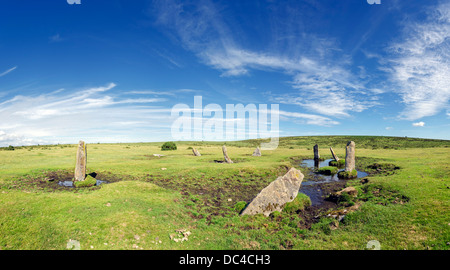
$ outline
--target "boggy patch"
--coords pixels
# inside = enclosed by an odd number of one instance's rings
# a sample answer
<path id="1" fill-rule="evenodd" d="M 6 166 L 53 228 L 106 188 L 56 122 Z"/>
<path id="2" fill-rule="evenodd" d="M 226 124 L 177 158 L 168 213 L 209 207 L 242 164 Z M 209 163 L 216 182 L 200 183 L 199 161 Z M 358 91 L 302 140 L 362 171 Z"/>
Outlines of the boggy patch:
<path id="1" fill-rule="evenodd" d="M 230 159 L 234 162 L 232 163 L 240 163 L 249 161 L 249 159 L 247 158 L 232 158 Z M 222 160 L 212 159 L 214 160 L 210 160 L 209 162 L 214 163 L 225 163 L 226 165 L 226 162 L 223 158 Z"/>
<path id="2" fill-rule="evenodd" d="M 317 188 L 320 188 L 323 192 L 323 194 L 327 194 L 322 202 L 319 204 L 311 206 L 307 206 L 304 210 L 298 213 L 302 221 L 299 225 L 302 228 L 307 229 L 311 229 L 312 225 L 320 221 L 322 217 L 326 216 L 329 212 L 337 209 L 342 206 L 337 201 L 333 200 L 328 200 L 327 197 L 341 190 L 347 185 L 347 181 L 339 181 L 327 183 L 322 183 L 317 185 Z"/>
<path id="3" fill-rule="evenodd" d="M 365 171 L 372 175 L 376 174 L 379 175 L 391 175 L 395 173 L 395 171 L 401 169 L 400 167 L 394 164 L 390 163 L 380 163 L 376 162 L 365 167 Z"/>
<path id="4" fill-rule="evenodd" d="M 348 213 L 357 209 L 361 205 L 367 202 L 373 203 L 386 206 L 392 204 L 398 204 L 402 205 L 409 202 L 409 198 L 401 193 L 400 191 L 378 184 L 370 184 L 367 178 L 360 181 L 360 185 L 356 185 L 355 187 L 358 191 L 356 197 L 346 193 L 336 197 L 336 193 L 343 190 L 347 185 L 347 183 L 343 181 L 334 183 L 329 183 L 321 184 L 320 187 L 325 191 L 324 194 L 329 194 L 325 199 L 323 203 L 319 205 L 307 207 L 302 212 L 298 213 L 302 221 L 299 225 L 302 228 L 308 229 L 318 222 L 324 217 L 333 217 L 337 218 L 335 226 L 337 226 L 340 220 Z"/>
<path id="5" fill-rule="evenodd" d="M 212 176 L 205 174 L 197 176 L 191 176 L 183 175 L 179 177 L 169 177 L 161 175 L 147 175 L 141 178 L 142 181 L 150 182 L 164 188 L 175 190 L 179 191 L 184 199 L 184 203 L 191 213 L 192 217 L 198 219 L 205 219 L 209 221 L 217 217 L 223 217 L 232 214 L 239 214 L 233 208 L 237 202 L 248 203 L 266 186 L 280 175 L 284 175 L 287 171 L 285 166 L 281 166 L 271 170 L 263 171 L 240 171 L 232 174 Z"/>
<path id="6" fill-rule="evenodd" d="M 382 205 L 395 204 L 404 204 L 409 202 L 409 198 L 398 191 L 378 184 L 367 184 L 361 187 L 361 194 L 358 195 L 358 199 L 364 202 L 370 202 Z"/>
<path id="7" fill-rule="evenodd" d="M 343 206 L 345 207 L 352 206 L 358 203 L 370 202 L 382 205 L 395 204 L 404 204 L 408 202 L 409 198 L 398 191 L 378 184 L 368 184 L 365 181 L 360 183 L 364 184 L 356 189 L 352 189 L 358 193 L 353 195 L 345 193 L 339 194 L 335 192 L 330 194 L 326 199 L 328 201 L 333 202 L 337 204 L 337 206 Z"/>
<path id="8" fill-rule="evenodd" d="M 73 181 L 73 170 L 58 170 L 54 171 L 44 171 L 32 174 L 21 176 L 13 179 L 13 180 L 2 185 L 2 188 L 11 189 L 17 189 L 29 191 L 42 191 L 46 192 L 65 191 L 71 191 L 76 192 L 80 189 L 74 188 L 69 188 L 65 186 L 58 184 L 60 183 Z M 109 183 L 120 181 L 127 178 L 127 177 L 116 175 L 110 172 L 101 172 L 97 173 L 93 172 L 88 175 Z M 93 190 L 100 188 L 100 186 L 93 186 L 86 189 Z"/>

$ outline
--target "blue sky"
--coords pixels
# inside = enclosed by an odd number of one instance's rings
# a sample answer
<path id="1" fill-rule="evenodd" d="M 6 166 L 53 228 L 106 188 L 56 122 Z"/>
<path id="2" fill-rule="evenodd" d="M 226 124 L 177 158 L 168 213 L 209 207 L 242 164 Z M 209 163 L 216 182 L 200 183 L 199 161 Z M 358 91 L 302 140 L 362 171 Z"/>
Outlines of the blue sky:
<path id="1" fill-rule="evenodd" d="M 203 106 L 214 103 L 225 109 L 226 104 L 279 104 L 279 136 L 314 135 L 376 135 L 450 139 L 450 1 L 409 1 L 381 0 L 381 4 L 369 5 L 366 0 L 280 1 L 172 1 L 96 1 L 82 0 L 80 5 L 69 5 L 66 0 L 44 1 L 24 1 L 2 1 L 0 15 L 0 146 L 57 143 L 75 143 L 82 139 L 88 142 L 138 142 L 171 140 L 172 108 L 181 103 L 193 107 L 195 96 L 202 96 Z"/>

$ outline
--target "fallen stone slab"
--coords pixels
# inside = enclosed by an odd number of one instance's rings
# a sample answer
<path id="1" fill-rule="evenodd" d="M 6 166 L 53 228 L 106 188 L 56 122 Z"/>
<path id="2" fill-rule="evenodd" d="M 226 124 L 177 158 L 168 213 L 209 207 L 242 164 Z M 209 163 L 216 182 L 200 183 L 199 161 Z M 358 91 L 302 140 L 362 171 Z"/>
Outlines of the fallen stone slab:
<path id="1" fill-rule="evenodd" d="M 279 177 L 262 190 L 247 206 L 241 213 L 241 215 L 253 215 L 261 213 L 268 217 L 271 213 L 275 211 L 282 211 L 286 203 L 291 202 L 295 199 L 297 195 L 301 185 L 304 176 L 299 170 L 292 168 L 284 175 Z"/>

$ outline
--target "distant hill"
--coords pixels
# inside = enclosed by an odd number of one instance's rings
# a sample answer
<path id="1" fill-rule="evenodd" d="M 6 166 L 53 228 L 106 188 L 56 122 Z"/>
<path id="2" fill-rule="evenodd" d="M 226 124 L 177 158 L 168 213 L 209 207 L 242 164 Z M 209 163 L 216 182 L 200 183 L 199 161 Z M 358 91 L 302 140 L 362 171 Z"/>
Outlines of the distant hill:
<path id="1" fill-rule="evenodd" d="M 346 145 L 348 141 L 352 140 L 359 148 L 378 149 L 393 149 L 416 148 L 446 147 L 450 147 L 450 140 L 427 139 L 419 138 L 397 137 L 375 136 L 295 136 L 293 137 L 280 137 L 279 143 L 279 147 L 286 148 L 312 148 L 316 144 L 325 147 L 341 147 Z M 270 141 L 266 139 L 254 139 L 250 140 L 239 141 L 243 144 L 249 144 L 253 146 L 259 145 L 261 142 Z"/>
<path id="2" fill-rule="evenodd" d="M 348 141 L 353 140 L 358 148 L 375 149 L 394 149 L 417 148 L 450 147 L 450 140 L 428 139 L 420 138 L 398 137 L 376 136 L 294 136 L 290 137 L 280 137 L 278 147 L 283 148 L 302 148 L 311 149 L 316 144 L 322 147 L 342 147 L 346 145 Z M 225 144 L 229 146 L 242 147 L 254 147 L 258 146 L 263 142 L 269 142 L 271 139 L 248 139 L 250 140 L 232 141 L 182 141 L 176 142 L 185 145 L 195 146 L 210 145 L 221 145 Z M 28 149 L 39 149 L 43 150 L 50 149 L 54 147 L 64 148 L 69 147 L 73 147 L 73 144 L 54 144 L 55 145 L 20 146 L 0 147 L 0 150 L 9 150 L 25 148 Z M 139 143 L 116 143 L 127 145 L 156 145 L 161 146 L 164 142 L 143 142 Z M 110 144 L 117 144 L 115 143 L 107 143 Z"/>

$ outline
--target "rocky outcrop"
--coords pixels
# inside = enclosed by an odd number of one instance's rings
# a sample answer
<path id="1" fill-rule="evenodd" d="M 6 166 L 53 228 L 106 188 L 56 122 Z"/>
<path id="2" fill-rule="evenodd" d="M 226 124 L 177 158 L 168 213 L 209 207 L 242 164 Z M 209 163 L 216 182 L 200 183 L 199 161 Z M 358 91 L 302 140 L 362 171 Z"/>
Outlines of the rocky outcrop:
<path id="1" fill-rule="evenodd" d="M 358 192 L 355 187 L 349 186 L 351 187 L 347 187 L 340 191 L 336 192 L 337 197 L 338 196 L 342 196 L 343 193 L 347 193 L 349 195 L 353 197 L 356 197 L 358 193 Z"/>
<path id="2" fill-rule="evenodd" d="M 300 188 L 304 175 L 298 170 L 292 167 L 284 176 L 280 176 L 261 191 L 248 205 L 242 212 L 241 215 L 253 215 L 261 213 L 267 216 L 271 213 L 275 211 L 282 211 L 286 203 L 293 201 L 296 197 Z"/>
<path id="3" fill-rule="evenodd" d="M 342 197 L 343 197 L 345 193 L 351 197 L 357 197 L 358 193 L 358 190 L 355 188 L 351 186 L 345 188 L 340 191 L 333 193 L 329 194 L 329 195 L 326 200 L 334 202 L 337 202 L 335 203 L 342 201 Z"/>

